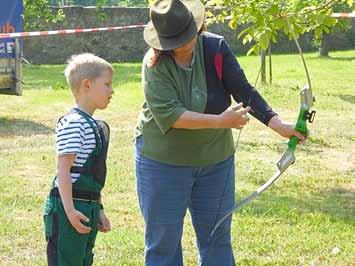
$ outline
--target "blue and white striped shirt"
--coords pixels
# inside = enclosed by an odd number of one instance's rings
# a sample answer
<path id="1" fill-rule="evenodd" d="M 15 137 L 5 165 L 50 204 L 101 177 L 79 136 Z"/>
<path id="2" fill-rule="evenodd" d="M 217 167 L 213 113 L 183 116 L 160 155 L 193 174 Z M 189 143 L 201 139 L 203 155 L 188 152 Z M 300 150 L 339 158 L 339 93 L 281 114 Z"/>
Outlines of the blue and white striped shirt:
<path id="1" fill-rule="evenodd" d="M 82 115 L 76 112 L 74 112 L 66 115 L 59 120 L 56 127 L 56 148 L 57 156 L 68 154 L 76 154 L 73 166 L 77 166 L 82 167 L 85 163 L 92 152 L 96 146 L 96 141 L 94 131 L 90 124 L 86 120 Z M 76 182 L 80 175 L 79 173 L 71 173 L 72 183 Z M 95 120 L 89 115 L 88 115 L 93 122 L 93 124 Z"/>

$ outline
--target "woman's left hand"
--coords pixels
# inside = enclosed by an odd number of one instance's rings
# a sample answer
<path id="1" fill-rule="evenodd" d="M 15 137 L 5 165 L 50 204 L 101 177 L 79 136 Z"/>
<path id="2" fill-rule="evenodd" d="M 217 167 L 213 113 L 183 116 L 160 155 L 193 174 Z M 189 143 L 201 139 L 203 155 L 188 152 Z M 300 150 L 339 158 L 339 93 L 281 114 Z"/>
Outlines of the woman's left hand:
<path id="1" fill-rule="evenodd" d="M 269 122 L 268 126 L 276 132 L 283 137 L 290 139 L 292 136 L 296 136 L 300 141 L 300 142 L 304 142 L 306 139 L 306 137 L 299 132 L 294 129 L 294 125 L 290 123 L 282 121 L 279 116 L 275 115 L 277 116 L 272 117 L 270 121 Z"/>

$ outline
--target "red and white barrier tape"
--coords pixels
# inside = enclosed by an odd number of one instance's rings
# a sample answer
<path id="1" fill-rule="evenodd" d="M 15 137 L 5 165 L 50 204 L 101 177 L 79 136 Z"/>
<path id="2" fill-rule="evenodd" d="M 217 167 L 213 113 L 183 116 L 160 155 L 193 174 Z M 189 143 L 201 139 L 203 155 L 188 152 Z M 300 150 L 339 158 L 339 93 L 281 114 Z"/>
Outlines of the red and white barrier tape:
<path id="1" fill-rule="evenodd" d="M 0 33 L 0 39 L 13 38 L 27 37 L 36 36 L 60 35 L 75 34 L 89 32 L 102 32 L 106 31 L 123 30 L 140 28 L 144 28 L 145 26 L 144 24 L 140 24 L 138 25 L 119 26 L 113 27 L 92 28 L 90 29 L 73 29 L 61 30 L 45 31 L 27 32 L 5 33 Z M 335 18 L 355 18 L 355 13 L 333 13 L 331 16 Z M 226 18 L 226 19 L 230 19 L 230 16 Z"/>
<path id="2" fill-rule="evenodd" d="M 120 26 L 112 27 L 95 28 L 87 29 L 73 29 L 61 30 L 45 31 L 27 32 L 5 33 L 1 33 L 0 35 L 0 39 L 11 38 L 27 37 L 34 36 L 39 36 L 58 35 L 75 34 L 87 32 L 102 32 L 106 31 L 123 30 L 140 28 L 144 28 L 145 27 L 144 23 L 139 25 Z"/>
<path id="3" fill-rule="evenodd" d="M 355 13 L 334 13 L 333 12 L 332 17 L 337 18 L 355 18 Z"/>
<path id="4" fill-rule="evenodd" d="M 355 18 L 355 13 L 332 13 L 331 17 L 336 18 Z M 226 20 L 228 20 L 232 19 L 232 16 L 229 16 L 225 17 Z"/>

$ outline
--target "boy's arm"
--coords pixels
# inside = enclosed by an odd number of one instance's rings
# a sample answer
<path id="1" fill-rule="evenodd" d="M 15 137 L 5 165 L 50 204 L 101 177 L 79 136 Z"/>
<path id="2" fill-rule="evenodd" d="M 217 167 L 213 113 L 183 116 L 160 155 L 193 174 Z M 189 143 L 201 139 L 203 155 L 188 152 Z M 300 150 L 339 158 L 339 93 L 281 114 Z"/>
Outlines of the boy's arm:
<path id="1" fill-rule="evenodd" d="M 71 167 L 75 159 L 75 154 L 64 154 L 59 156 L 58 155 L 57 169 L 58 187 L 60 195 L 66 215 L 67 215 L 68 219 L 74 228 L 80 233 L 85 234 L 90 232 L 91 228 L 81 223 L 81 221 L 89 222 L 89 219 L 80 212 L 75 209 L 72 198 L 72 182 L 70 172 Z"/>

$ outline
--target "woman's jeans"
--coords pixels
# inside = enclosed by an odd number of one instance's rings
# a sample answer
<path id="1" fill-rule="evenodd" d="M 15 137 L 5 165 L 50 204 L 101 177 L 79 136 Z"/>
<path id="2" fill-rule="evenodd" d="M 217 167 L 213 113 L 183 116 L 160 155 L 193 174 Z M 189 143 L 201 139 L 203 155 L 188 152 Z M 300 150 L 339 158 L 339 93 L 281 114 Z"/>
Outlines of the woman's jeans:
<path id="1" fill-rule="evenodd" d="M 215 224 L 234 204 L 235 173 L 234 168 L 234 155 L 226 160 L 216 164 L 204 167 L 191 167 L 179 166 L 163 163 L 142 156 L 143 138 L 139 136 L 136 140 L 136 151 L 135 158 L 138 194 L 140 207 L 145 221 L 145 266 L 183 266 L 181 240 L 183 229 L 183 223 L 187 208 L 190 212 L 194 229 L 197 237 L 197 244 L 200 256 L 200 262 L 205 266 L 231 266 L 235 265 L 231 244 L 231 216 L 217 229 L 212 239 L 210 239 L 210 234 Z"/>

